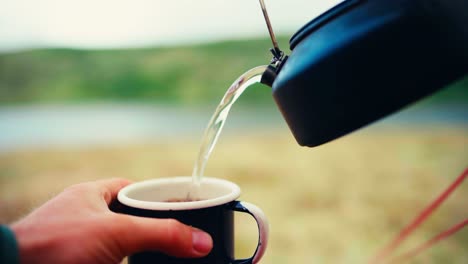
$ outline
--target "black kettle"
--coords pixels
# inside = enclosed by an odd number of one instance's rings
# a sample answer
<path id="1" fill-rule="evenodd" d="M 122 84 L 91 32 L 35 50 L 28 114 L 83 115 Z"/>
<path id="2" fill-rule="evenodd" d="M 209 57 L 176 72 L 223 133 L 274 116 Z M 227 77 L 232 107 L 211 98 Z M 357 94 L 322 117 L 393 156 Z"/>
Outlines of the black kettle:
<path id="1" fill-rule="evenodd" d="M 468 0 L 347 0 L 339 4 L 303 26 L 290 40 L 291 55 L 286 56 L 277 48 L 271 50 L 274 56 L 271 64 L 262 76 L 262 82 L 272 87 L 273 96 L 298 143 L 303 146 L 314 147 L 330 141 L 366 125 L 399 109 L 465 76 L 468 72 Z"/>

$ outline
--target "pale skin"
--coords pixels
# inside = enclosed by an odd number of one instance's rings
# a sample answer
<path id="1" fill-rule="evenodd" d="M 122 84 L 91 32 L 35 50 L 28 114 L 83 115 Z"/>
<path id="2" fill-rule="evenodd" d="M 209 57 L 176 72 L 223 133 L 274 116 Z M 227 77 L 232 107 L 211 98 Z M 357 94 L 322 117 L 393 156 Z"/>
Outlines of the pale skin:
<path id="1" fill-rule="evenodd" d="M 159 251 L 177 257 L 195 258 L 207 255 L 212 247 L 212 239 L 208 234 L 198 229 L 190 227 L 172 219 L 155 219 L 132 216 L 114 213 L 109 208 L 110 202 L 115 199 L 119 190 L 130 182 L 123 179 L 111 179 L 79 184 L 68 188 L 21 220 L 11 225 L 18 241 L 21 263 L 85 263 L 108 264 L 120 263 L 124 257 L 133 253 L 145 250 Z"/>

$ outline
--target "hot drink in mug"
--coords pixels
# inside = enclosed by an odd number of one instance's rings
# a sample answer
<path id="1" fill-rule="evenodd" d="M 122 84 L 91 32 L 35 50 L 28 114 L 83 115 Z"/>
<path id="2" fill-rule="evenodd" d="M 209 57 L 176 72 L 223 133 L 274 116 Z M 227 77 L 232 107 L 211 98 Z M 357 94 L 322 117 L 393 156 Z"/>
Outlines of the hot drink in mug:
<path id="1" fill-rule="evenodd" d="M 187 201 L 187 196 L 192 184 L 192 177 L 171 177 L 151 180 L 135 183 L 125 187 L 119 192 L 117 204 L 114 210 L 121 213 L 144 217 L 159 218 L 171 218 L 200 229 L 210 234 L 213 240 L 213 249 L 206 257 L 193 259 L 182 259 L 169 256 L 159 252 L 142 252 L 129 256 L 129 264 L 154 263 L 189 264 L 204 264 L 257 263 L 263 255 L 267 246 L 268 234 L 268 222 L 263 212 L 255 205 L 237 200 L 240 195 L 240 188 L 234 183 L 221 179 L 205 177 L 201 180 L 198 199 Z M 257 249 L 251 258 L 238 260 L 234 259 L 234 215 L 235 211 L 251 214 L 255 219 L 259 229 L 259 239 Z"/>

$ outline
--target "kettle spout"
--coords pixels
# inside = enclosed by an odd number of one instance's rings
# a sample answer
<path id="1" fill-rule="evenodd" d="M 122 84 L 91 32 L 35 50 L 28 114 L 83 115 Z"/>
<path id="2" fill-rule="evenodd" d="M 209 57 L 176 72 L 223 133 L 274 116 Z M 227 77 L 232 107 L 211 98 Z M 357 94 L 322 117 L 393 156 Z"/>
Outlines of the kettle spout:
<path id="1" fill-rule="evenodd" d="M 260 82 L 270 87 L 272 87 L 275 80 L 279 72 L 284 64 L 287 60 L 288 56 L 284 55 L 284 53 L 275 49 L 271 49 L 271 51 L 273 55 L 273 57 L 269 65 L 261 77 L 261 78 Z"/>
<path id="2" fill-rule="evenodd" d="M 261 77 L 261 78 L 260 82 L 270 87 L 272 87 L 273 83 L 276 78 L 277 74 L 276 68 L 275 68 L 271 65 L 269 65 Z"/>

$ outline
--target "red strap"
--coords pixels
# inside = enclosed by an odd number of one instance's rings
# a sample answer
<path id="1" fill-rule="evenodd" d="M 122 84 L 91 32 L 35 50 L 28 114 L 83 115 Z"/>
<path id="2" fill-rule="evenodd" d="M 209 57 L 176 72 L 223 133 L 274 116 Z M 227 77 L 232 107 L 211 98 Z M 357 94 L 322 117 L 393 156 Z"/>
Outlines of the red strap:
<path id="1" fill-rule="evenodd" d="M 391 259 L 388 263 L 401 263 L 404 261 L 408 260 L 413 257 L 432 246 L 436 243 L 448 237 L 449 237 L 457 232 L 467 225 L 468 225 L 468 218 L 460 223 L 441 233 L 417 247 L 403 254 Z"/>
<path id="2" fill-rule="evenodd" d="M 390 256 L 405 239 L 427 219 L 447 198 L 465 179 L 468 175 L 468 168 L 466 168 L 462 174 L 440 195 L 427 207 L 407 226 L 385 247 L 376 254 L 369 262 L 371 264 L 375 264 L 381 262 Z M 462 222 L 463 225 L 457 229 L 454 228 L 448 230 L 448 235 L 444 235 L 438 239 L 434 242 L 430 243 L 431 240 L 428 242 L 430 246 L 436 242 L 447 237 L 451 235 L 466 225 L 466 221 Z M 423 249 L 429 248 L 424 244 L 422 245 Z M 450 232 L 449 231 L 453 229 L 457 230 Z M 441 235 L 434 237 L 434 239 L 440 236 Z M 422 252 L 421 250 L 416 253 Z"/>

